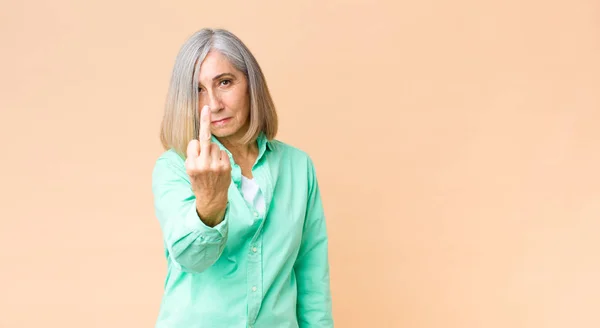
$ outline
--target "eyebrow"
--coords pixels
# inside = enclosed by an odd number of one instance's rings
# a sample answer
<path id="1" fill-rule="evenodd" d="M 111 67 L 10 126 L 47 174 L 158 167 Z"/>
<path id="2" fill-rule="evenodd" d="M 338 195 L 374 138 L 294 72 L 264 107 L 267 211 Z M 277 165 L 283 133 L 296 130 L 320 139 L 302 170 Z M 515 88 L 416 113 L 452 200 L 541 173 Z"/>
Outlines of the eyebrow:
<path id="1" fill-rule="evenodd" d="M 225 72 L 227 73 L 222 73 L 218 75 L 214 76 L 212 80 L 214 81 L 219 79 L 225 76 L 229 76 L 233 77 L 235 76 L 231 73 Z"/>

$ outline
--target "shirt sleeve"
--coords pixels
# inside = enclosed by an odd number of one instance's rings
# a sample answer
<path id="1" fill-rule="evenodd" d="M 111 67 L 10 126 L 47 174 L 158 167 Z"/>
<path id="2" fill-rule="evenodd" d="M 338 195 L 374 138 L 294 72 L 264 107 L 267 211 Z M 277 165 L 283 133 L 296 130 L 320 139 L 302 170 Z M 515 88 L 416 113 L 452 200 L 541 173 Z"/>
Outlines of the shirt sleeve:
<path id="1" fill-rule="evenodd" d="M 333 327 L 332 306 L 330 287 L 330 273 L 328 257 L 328 240 L 325 217 L 319 188 L 314 167 L 309 159 L 309 190 L 306 217 L 299 254 L 294 267 L 296 275 L 298 291 L 297 308 L 297 316 L 300 327 L 320 328 Z"/>
<path id="2" fill-rule="evenodd" d="M 196 200 L 183 163 L 167 157 L 162 157 L 157 160 L 152 173 L 152 190 L 154 198 L 155 214 L 159 221 L 168 258 L 183 271 L 196 273 L 204 271 L 217 261 L 222 253 L 227 241 L 228 231 L 228 222 L 229 202 L 226 210 L 224 220 L 214 227 L 206 226 L 197 214 L 196 207 Z"/>

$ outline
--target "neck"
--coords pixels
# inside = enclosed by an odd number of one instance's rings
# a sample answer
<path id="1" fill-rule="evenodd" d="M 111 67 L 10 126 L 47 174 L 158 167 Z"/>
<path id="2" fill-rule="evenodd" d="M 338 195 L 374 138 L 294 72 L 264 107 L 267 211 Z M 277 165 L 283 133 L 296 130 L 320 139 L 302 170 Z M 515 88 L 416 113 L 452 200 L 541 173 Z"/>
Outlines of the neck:
<path id="1" fill-rule="evenodd" d="M 238 138 L 223 138 L 219 140 L 223 146 L 229 150 L 232 155 L 235 162 L 239 164 L 246 161 L 251 160 L 258 155 L 258 147 L 256 142 L 252 142 L 249 144 L 244 144 L 240 142 Z"/>

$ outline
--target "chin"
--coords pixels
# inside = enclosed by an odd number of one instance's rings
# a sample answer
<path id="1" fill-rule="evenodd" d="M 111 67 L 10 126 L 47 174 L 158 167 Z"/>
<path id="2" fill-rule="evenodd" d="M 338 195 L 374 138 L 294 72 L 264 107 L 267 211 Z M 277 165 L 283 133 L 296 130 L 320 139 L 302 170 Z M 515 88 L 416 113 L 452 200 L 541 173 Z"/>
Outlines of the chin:
<path id="1" fill-rule="evenodd" d="M 236 129 L 227 128 L 223 128 L 221 129 L 215 129 L 212 133 L 215 137 L 222 138 L 226 138 L 234 135 L 238 132 L 237 131 Z"/>
<path id="2" fill-rule="evenodd" d="M 234 121 L 229 124 L 216 128 L 212 127 L 211 131 L 214 136 L 218 138 L 228 138 L 233 137 L 238 138 L 244 135 L 248 128 L 248 125 L 245 124 L 241 125 L 237 122 Z"/>

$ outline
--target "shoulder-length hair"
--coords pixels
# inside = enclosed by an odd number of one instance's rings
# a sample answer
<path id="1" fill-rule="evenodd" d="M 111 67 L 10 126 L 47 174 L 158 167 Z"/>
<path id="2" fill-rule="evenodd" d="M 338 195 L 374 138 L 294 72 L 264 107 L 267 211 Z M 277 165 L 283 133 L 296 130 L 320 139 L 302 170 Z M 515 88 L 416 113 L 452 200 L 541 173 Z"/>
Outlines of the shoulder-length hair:
<path id="1" fill-rule="evenodd" d="M 176 58 L 167 95 L 160 132 L 160 139 L 164 150 L 174 149 L 181 156 L 185 157 L 188 143 L 198 137 L 199 128 L 198 89 L 198 79 L 201 64 L 211 50 L 218 51 L 226 57 L 235 68 L 244 73 L 247 79 L 250 106 L 249 129 L 243 137 L 242 142 L 247 144 L 255 141 L 262 131 L 268 140 L 275 138 L 278 126 L 278 119 L 273 101 L 267 85 L 266 80 L 258 63 L 254 56 L 239 38 L 227 30 L 204 28 L 194 33 L 182 46 Z"/>

